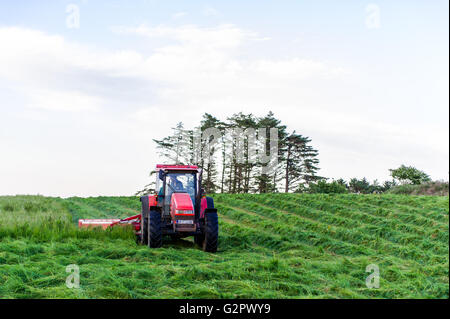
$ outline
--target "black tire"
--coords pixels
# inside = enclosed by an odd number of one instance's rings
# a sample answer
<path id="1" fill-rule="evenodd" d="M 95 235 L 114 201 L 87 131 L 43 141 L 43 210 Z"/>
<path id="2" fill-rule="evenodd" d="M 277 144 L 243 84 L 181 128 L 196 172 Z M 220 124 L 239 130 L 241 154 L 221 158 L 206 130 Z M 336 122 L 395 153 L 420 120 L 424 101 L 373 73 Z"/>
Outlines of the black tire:
<path id="1" fill-rule="evenodd" d="M 151 209 L 150 214 L 148 220 L 148 246 L 151 248 L 160 248 L 162 245 L 162 230 L 161 213 L 157 211 Z"/>
<path id="2" fill-rule="evenodd" d="M 199 246 L 199 247 L 203 247 L 203 243 L 205 238 L 205 235 L 204 234 L 194 235 L 194 240 L 195 244 Z"/>
<path id="3" fill-rule="evenodd" d="M 141 199 L 142 206 L 141 213 L 141 232 L 140 243 L 144 245 L 148 245 L 148 226 L 149 206 L 149 201 L 148 196 L 142 196 Z"/>
<path id="4" fill-rule="evenodd" d="M 206 197 L 207 204 L 207 208 L 209 209 L 211 208 L 215 208 L 214 205 L 214 201 L 212 197 Z"/>
<path id="5" fill-rule="evenodd" d="M 205 216 L 205 232 L 204 236 L 205 236 L 203 243 L 203 250 L 206 252 L 210 252 L 214 253 L 217 251 L 218 241 L 218 234 L 219 230 L 218 221 L 218 216 L 216 212 L 212 213 L 211 211 L 211 213 L 207 213 Z"/>

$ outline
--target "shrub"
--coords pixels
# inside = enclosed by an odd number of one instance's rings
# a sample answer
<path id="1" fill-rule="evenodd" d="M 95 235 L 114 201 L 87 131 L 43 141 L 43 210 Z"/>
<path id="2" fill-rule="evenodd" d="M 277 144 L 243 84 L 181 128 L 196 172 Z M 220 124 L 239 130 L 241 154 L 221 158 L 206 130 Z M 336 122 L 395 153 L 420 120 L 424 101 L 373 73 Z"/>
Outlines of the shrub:
<path id="1" fill-rule="evenodd" d="M 395 169 L 390 169 L 391 175 L 394 179 L 398 180 L 400 183 L 404 184 L 408 184 L 419 185 L 427 182 L 431 182 L 431 180 L 429 176 L 424 172 L 414 167 L 410 166 L 401 165 L 399 168 Z"/>
<path id="2" fill-rule="evenodd" d="M 15 210 L 15 206 L 14 205 L 10 203 L 7 203 L 2 206 L 2 210 L 6 212 L 13 212 Z"/>
<path id="3" fill-rule="evenodd" d="M 394 194 L 409 195 L 428 195 L 449 196 L 449 183 L 441 181 L 432 181 L 434 182 L 429 182 L 418 185 L 414 185 L 410 184 L 395 186 L 387 192 Z"/>
<path id="4" fill-rule="evenodd" d="M 309 186 L 308 192 L 311 193 L 325 193 L 329 194 L 334 193 L 336 194 L 341 193 L 347 193 L 348 191 L 346 187 L 342 184 L 336 181 L 328 182 L 322 180 L 315 183 L 311 183 Z"/>

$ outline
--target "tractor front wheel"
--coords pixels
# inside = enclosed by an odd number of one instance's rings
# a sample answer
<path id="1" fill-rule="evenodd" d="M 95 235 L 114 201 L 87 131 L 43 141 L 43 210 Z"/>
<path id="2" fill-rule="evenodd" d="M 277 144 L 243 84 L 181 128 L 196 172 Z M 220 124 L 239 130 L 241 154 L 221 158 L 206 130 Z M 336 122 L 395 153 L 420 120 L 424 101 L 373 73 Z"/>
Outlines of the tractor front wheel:
<path id="1" fill-rule="evenodd" d="M 204 234 L 194 235 L 194 240 L 195 244 L 199 246 L 199 247 L 203 247 L 203 243 L 205 238 L 205 235 Z"/>
<path id="2" fill-rule="evenodd" d="M 141 220 L 141 234 L 140 241 L 142 245 L 147 245 L 148 243 L 148 217 L 144 217 L 144 215 L 142 215 Z"/>
<path id="3" fill-rule="evenodd" d="M 161 213 L 157 211 L 153 210 L 151 210 L 149 214 L 148 223 L 148 246 L 151 248 L 160 248 L 162 245 L 162 230 Z"/>
<path id="4" fill-rule="evenodd" d="M 205 217 L 205 229 L 203 245 L 203 250 L 206 252 L 210 252 L 214 253 L 217 251 L 218 241 L 218 233 L 219 229 L 218 224 L 218 217 L 217 212 L 212 213 L 211 211 L 211 213 L 207 213 Z"/>

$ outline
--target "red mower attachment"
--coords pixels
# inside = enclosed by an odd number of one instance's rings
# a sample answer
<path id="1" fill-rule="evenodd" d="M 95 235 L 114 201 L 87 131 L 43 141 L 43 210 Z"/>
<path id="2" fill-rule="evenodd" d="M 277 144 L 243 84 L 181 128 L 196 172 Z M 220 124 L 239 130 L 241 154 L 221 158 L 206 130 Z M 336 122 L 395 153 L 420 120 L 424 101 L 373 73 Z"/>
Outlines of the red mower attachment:
<path id="1" fill-rule="evenodd" d="M 133 225 L 134 231 L 140 231 L 141 219 L 141 214 L 133 216 L 123 219 L 79 219 L 78 223 L 78 227 L 81 228 L 100 227 L 104 229 L 118 225 Z"/>
<path id="2" fill-rule="evenodd" d="M 81 228 L 88 228 L 101 227 L 105 229 L 118 222 L 120 222 L 120 219 L 79 219 L 78 223 L 78 227 Z"/>

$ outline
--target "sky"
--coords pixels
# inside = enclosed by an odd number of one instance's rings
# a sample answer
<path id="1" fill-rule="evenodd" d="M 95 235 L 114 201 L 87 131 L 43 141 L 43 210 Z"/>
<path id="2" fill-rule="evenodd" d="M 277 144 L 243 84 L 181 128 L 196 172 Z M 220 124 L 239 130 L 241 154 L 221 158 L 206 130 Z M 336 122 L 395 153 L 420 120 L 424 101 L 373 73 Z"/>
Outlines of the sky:
<path id="1" fill-rule="evenodd" d="M 159 160 L 152 140 L 165 137 L 180 120 L 189 128 L 198 124 L 203 113 L 208 112 L 222 119 L 240 111 L 261 117 L 271 111 L 291 130 L 311 138 L 313 147 L 319 150 L 320 176 L 349 179 L 355 177 L 382 181 L 390 179 L 389 170 L 403 164 L 418 167 L 435 179 L 449 180 L 449 1 L 349 1 L 170 1 L 148 0 L 122 1 L 85 0 L 76 1 L 44 0 L 0 1 L 0 195 L 37 194 L 52 196 L 132 195 L 149 183 L 149 172 Z"/>

